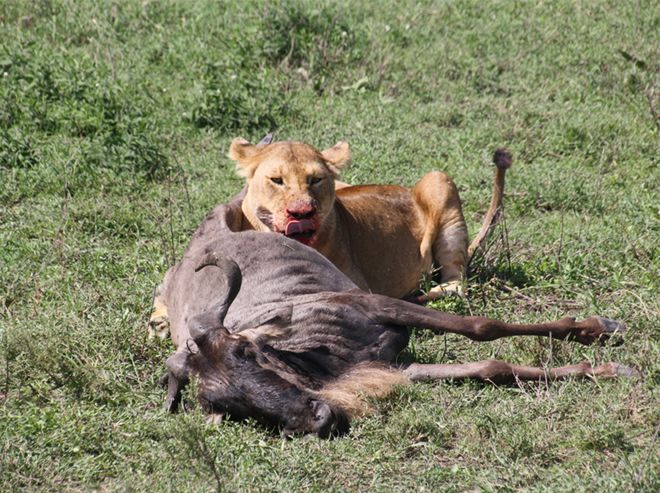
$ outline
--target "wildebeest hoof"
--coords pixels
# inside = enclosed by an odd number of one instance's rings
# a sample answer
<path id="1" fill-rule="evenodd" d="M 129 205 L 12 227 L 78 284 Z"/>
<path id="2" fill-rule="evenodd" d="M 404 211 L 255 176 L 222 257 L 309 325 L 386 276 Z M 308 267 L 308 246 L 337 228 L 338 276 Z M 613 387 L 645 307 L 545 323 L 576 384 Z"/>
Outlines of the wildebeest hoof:
<path id="1" fill-rule="evenodd" d="M 587 325 L 579 328 L 567 337 L 571 340 L 575 340 L 583 344 L 588 345 L 598 341 L 601 343 L 608 341 L 615 337 L 614 344 L 620 344 L 624 341 L 618 337 L 626 331 L 626 327 L 623 322 L 609 319 L 598 316 L 593 316 L 580 323 Z M 574 319 L 568 318 L 569 321 L 574 321 Z"/>
<path id="2" fill-rule="evenodd" d="M 626 332 L 627 328 L 624 322 L 616 320 L 613 320 L 598 316 L 593 318 L 595 318 L 602 330 L 600 334 L 599 341 L 603 343 L 609 341 L 614 345 L 619 345 L 623 344 L 623 340 L 622 335 Z"/>
<path id="3" fill-rule="evenodd" d="M 626 326 L 622 321 L 613 320 L 598 316 L 594 317 L 601 326 L 603 331 L 602 333 L 612 335 L 618 333 L 622 333 L 626 331 Z"/>
<path id="4" fill-rule="evenodd" d="M 596 367 L 593 372 L 595 376 L 606 378 L 614 378 L 618 377 L 629 378 L 634 378 L 641 377 L 642 373 L 637 369 L 619 363 L 611 362 Z"/>
<path id="5" fill-rule="evenodd" d="M 169 318 L 165 315 L 155 317 L 149 320 L 148 325 L 148 336 L 150 340 L 156 337 L 162 340 L 168 337 L 170 329 Z"/>

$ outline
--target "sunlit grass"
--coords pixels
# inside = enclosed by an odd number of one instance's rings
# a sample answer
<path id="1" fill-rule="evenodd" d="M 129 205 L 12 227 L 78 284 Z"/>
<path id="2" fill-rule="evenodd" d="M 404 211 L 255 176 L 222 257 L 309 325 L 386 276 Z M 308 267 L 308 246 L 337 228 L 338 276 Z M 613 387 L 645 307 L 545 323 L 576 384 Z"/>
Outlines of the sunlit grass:
<path id="1" fill-rule="evenodd" d="M 293 2 L 92 2 L 8 0 L 0 6 L 0 490 L 239 491 L 461 491 L 468 490 L 595 491 L 658 491 L 658 453 L 658 230 L 659 7 L 653 2 Z M 235 194 L 243 186 L 225 155 L 231 139 L 239 135 L 255 141 L 272 129 L 283 139 L 300 139 L 324 149 L 342 138 L 351 142 L 354 161 L 343 177 L 353 183 L 386 182 L 410 185 L 431 168 L 449 172 L 459 186 L 471 232 L 475 232 L 490 199 L 490 157 L 495 147 L 509 146 L 515 157 L 507 182 L 505 218 L 485 256 L 474 261 L 467 299 L 435 302 L 436 309 L 524 322 L 598 313 L 628 322 L 625 345 L 589 347 L 532 339 L 480 343 L 416 333 L 409 352 L 421 361 L 459 362 L 493 357 L 536 365 L 615 360 L 643 370 L 640 380 L 546 383 L 499 388 L 472 383 L 410 386 L 377 405 L 375 415 L 355 421 L 350 436 L 337 441 L 283 440 L 249 422 L 207 426 L 198 411 L 170 417 L 160 410 L 165 393 L 157 386 L 171 343 L 147 341 L 145 327 L 154 287 L 184 249 L 190 234 L 212 206 Z"/>

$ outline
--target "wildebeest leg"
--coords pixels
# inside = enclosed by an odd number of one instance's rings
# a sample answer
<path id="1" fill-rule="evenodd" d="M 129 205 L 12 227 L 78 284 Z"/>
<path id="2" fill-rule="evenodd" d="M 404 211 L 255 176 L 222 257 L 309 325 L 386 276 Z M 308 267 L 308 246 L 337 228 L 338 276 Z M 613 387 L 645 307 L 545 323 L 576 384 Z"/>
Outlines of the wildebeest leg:
<path id="1" fill-rule="evenodd" d="M 371 294 L 365 296 L 365 301 L 372 317 L 381 322 L 413 327 L 427 328 L 435 331 L 456 333 L 478 341 L 489 341 L 504 337 L 528 335 L 543 336 L 550 336 L 557 339 L 575 340 L 583 344 L 591 344 L 601 336 L 624 332 L 626 326 L 621 322 L 595 316 L 579 321 L 572 317 L 567 317 L 557 321 L 537 324 L 510 324 L 483 317 L 466 317 L 440 312 L 401 300 Z"/>
<path id="2" fill-rule="evenodd" d="M 164 407 L 167 412 L 176 412 L 181 400 L 181 393 L 188 383 L 190 375 L 190 367 L 188 363 L 188 357 L 191 353 L 191 348 L 187 346 L 179 349 L 175 354 L 168 358 L 166 363 L 167 371 L 167 395 Z M 194 345 L 192 341 L 189 342 Z"/>
<path id="3" fill-rule="evenodd" d="M 593 367 L 590 363 L 586 362 L 561 367 L 544 369 L 535 367 L 510 364 L 499 360 L 486 360 L 482 361 L 460 364 L 412 364 L 404 370 L 404 374 L 412 381 L 426 381 L 452 379 L 475 379 L 495 383 L 513 383 L 518 380 L 522 381 L 553 380 L 575 377 L 581 378 L 590 377 L 612 378 L 619 376 L 630 377 L 639 375 L 639 371 L 617 363 L 607 363 Z"/>

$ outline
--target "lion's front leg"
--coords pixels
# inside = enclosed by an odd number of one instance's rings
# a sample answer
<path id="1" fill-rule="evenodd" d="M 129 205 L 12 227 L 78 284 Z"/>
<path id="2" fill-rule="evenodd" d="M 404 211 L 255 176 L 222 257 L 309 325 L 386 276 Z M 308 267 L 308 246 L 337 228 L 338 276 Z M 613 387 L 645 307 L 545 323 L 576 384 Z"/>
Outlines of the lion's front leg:
<path id="1" fill-rule="evenodd" d="M 147 326 L 148 336 L 151 339 L 157 337 L 164 339 L 168 337 L 170 330 L 170 326 L 167 307 L 164 299 L 162 295 L 162 285 L 159 285 L 156 289 L 154 294 L 153 309 Z"/>

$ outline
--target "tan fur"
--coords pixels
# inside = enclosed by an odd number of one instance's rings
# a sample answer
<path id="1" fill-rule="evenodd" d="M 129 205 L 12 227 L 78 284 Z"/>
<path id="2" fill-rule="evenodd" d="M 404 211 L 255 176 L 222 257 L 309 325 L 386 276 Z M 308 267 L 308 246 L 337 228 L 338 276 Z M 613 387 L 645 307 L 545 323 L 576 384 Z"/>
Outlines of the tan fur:
<path id="1" fill-rule="evenodd" d="M 151 339 L 157 337 L 164 340 L 169 334 L 169 321 L 166 302 L 165 302 L 160 291 L 161 287 L 160 285 L 154 294 L 152 313 L 151 314 L 148 325 L 148 338 Z"/>
<path id="2" fill-rule="evenodd" d="M 334 198 L 334 179 L 338 171 L 350 158 L 347 147 L 343 149 L 347 154 L 341 156 L 339 152 L 343 147 L 339 145 L 327 150 L 325 155 L 305 144 L 292 142 L 272 144 L 258 150 L 255 146 L 248 147 L 243 139 L 235 139 L 230 148 L 229 157 L 236 160 L 239 175 L 244 176 L 250 185 L 242 206 L 244 216 L 253 229 L 264 231 L 274 230 L 282 232 L 286 229 L 287 219 L 286 209 L 288 205 L 296 201 L 316 202 L 320 222 L 332 210 Z M 272 225 L 265 224 L 257 216 L 259 207 L 264 208 L 272 213 Z M 281 179 L 284 185 L 280 186 L 272 182 L 273 178 Z M 317 183 L 311 182 L 319 179 Z"/>
<path id="3" fill-rule="evenodd" d="M 409 379 L 399 370 L 378 363 L 368 362 L 357 366 L 333 382 L 323 387 L 318 393 L 320 397 L 344 410 L 350 418 L 368 415 L 372 410 L 368 399 L 377 398 L 383 398 L 390 394 L 396 386 L 403 385 L 410 383 Z"/>
<path id="4" fill-rule="evenodd" d="M 291 217 L 286 213 L 291 204 L 314 204 L 316 211 L 314 219 L 318 227 L 309 244 L 329 259 L 362 289 L 399 298 L 418 290 L 421 277 L 433 268 L 439 269 L 441 282 L 459 291 L 467 262 L 467 231 L 456 186 L 446 174 L 435 171 L 427 174 L 412 188 L 384 185 L 347 186 L 343 183 L 335 186 L 335 178 L 351 157 L 348 143 L 341 142 L 322 152 L 302 142 L 279 142 L 261 147 L 255 146 L 242 139 L 234 139 L 228 156 L 235 161 L 240 175 L 246 178 L 248 189 L 242 204 L 244 229 L 284 232 Z M 270 222 L 261 220 L 259 210 L 271 212 Z M 444 289 L 440 287 L 429 294 L 434 297 Z"/>

